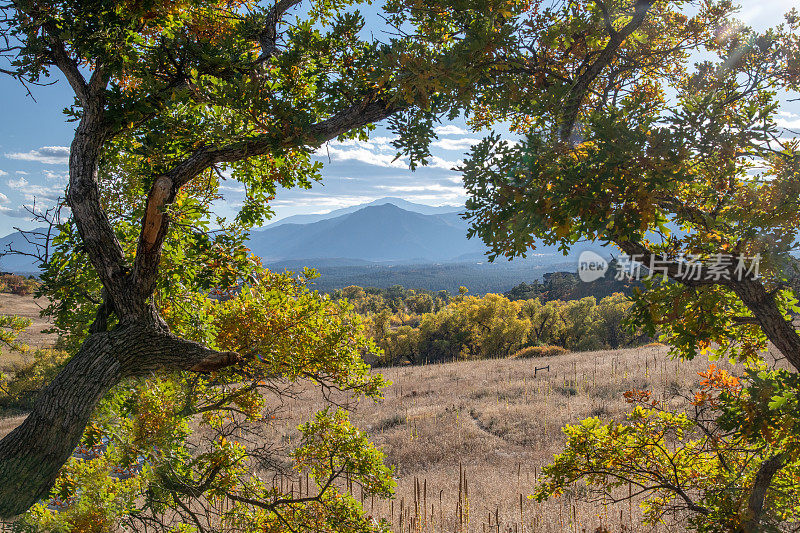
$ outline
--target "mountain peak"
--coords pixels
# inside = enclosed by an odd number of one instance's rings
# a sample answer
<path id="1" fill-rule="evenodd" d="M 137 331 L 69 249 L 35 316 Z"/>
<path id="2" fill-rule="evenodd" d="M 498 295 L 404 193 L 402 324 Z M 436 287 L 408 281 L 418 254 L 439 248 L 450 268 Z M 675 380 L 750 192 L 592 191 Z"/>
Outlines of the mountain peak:
<path id="1" fill-rule="evenodd" d="M 455 212 L 463 209 L 463 206 L 451 205 L 432 206 L 428 205 L 415 203 L 398 197 L 384 197 L 365 203 L 333 210 L 326 213 L 307 214 L 293 215 L 273 222 L 255 231 L 259 231 L 287 224 L 307 224 L 329 219 L 336 218 L 346 214 L 353 213 L 367 207 L 378 205 L 391 204 L 401 209 L 424 215 L 442 214 Z"/>
<path id="2" fill-rule="evenodd" d="M 393 211 L 414 212 L 403 208 L 392 202 L 384 202 L 378 203 L 370 204 L 359 210 L 355 213 L 361 212 L 368 211 L 380 210 L 389 211 Z"/>
<path id="3" fill-rule="evenodd" d="M 482 254 L 483 243 L 466 240 L 467 226 L 453 210 L 439 214 L 425 214 L 407 210 L 390 201 L 371 203 L 355 211 L 332 218 L 304 224 L 286 224 L 274 226 L 252 234 L 249 247 L 266 261 L 291 260 L 313 258 L 350 258 L 365 261 L 383 262 L 424 261 L 445 261 L 467 254 Z"/>

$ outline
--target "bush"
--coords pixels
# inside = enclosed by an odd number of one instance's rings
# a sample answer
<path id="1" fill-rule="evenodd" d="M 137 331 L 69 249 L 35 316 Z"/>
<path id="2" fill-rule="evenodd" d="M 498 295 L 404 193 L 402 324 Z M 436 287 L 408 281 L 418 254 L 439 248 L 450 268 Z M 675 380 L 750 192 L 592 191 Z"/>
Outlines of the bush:
<path id="1" fill-rule="evenodd" d="M 569 351 L 561 347 L 557 346 L 548 345 L 546 346 L 534 346 L 523 348 L 514 353 L 510 358 L 514 359 L 523 358 L 531 358 L 550 357 L 569 353 Z"/>
<path id="2" fill-rule="evenodd" d="M 69 357 L 66 352 L 48 349 L 37 349 L 33 354 L 32 360 L 19 364 L 15 364 L 12 368 L 11 375 L 0 374 L 0 412 L 10 410 L 28 410 L 32 408 L 33 402 L 39 390 L 52 380 Z"/>
<path id="3" fill-rule="evenodd" d="M 0 292 L 10 293 L 21 296 L 25 296 L 33 293 L 39 287 L 40 282 L 33 278 L 26 278 L 22 276 L 13 274 L 2 274 L 0 277 Z"/>

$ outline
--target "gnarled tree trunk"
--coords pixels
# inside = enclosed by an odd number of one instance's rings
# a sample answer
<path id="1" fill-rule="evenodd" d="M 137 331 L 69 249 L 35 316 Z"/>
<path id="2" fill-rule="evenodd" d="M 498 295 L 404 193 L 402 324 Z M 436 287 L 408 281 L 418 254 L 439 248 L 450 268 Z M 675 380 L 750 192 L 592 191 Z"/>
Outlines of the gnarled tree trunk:
<path id="1" fill-rule="evenodd" d="M 206 371 L 232 364 L 238 359 L 234 352 L 217 352 L 171 334 L 158 325 L 142 321 L 90 335 L 78 352 L 52 382 L 40 394 L 30 415 L 15 429 L 0 442 L 0 516 L 9 517 L 22 513 L 40 498 L 44 497 L 52 486 L 62 465 L 66 462 L 79 442 L 86 426 L 97 404 L 112 387 L 126 377 L 147 375 L 161 368 L 176 368 Z"/>
<path id="2" fill-rule="evenodd" d="M 23 512 L 51 490 L 60 469 L 76 447 L 98 402 L 116 384 L 127 377 L 147 375 L 161 369 L 177 369 L 204 372 L 234 364 L 240 359 L 236 353 L 216 351 L 171 334 L 152 302 L 163 248 L 170 222 L 167 210 L 182 187 L 215 164 L 237 161 L 287 147 L 317 146 L 346 132 L 386 118 L 408 105 L 388 102 L 371 94 L 325 119 L 308 126 L 303 135 L 278 141 L 268 136 L 233 141 L 227 146 L 200 147 L 166 174 L 156 177 L 148 195 L 135 258 L 130 265 L 101 204 L 98 177 L 98 165 L 103 145 L 112 134 L 110 122 L 105 119 L 104 95 L 108 81 L 102 65 L 96 65 L 90 79 L 86 82 L 76 62 L 65 53 L 57 36 L 50 36 L 54 43 L 54 61 L 67 78 L 82 106 L 82 115 L 70 150 L 68 202 L 85 249 L 103 285 L 104 299 L 88 338 L 51 384 L 41 391 L 32 412 L 21 425 L 0 441 L 0 518 L 10 518 Z M 299 0 L 283 0 L 275 5 L 276 19 Z M 107 319 L 113 312 L 119 323 L 111 332 L 106 330 Z"/>

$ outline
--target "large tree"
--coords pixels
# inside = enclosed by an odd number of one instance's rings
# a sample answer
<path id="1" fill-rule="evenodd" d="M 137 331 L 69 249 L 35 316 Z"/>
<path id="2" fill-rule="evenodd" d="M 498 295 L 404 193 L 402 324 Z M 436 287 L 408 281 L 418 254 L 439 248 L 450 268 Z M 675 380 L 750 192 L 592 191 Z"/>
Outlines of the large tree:
<path id="1" fill-rule="evenodd" d="M 565 250 L 581 239 L 614 243 L 623 251 L 675 281 L 649 294 L 669 292 L 672 313 L 653 307 L 649 319 L 673 332 L 671 340 L 691 356 L 697 343 L 723 342 L 726 349 L 737 350 L 726 338 L 735 336 L 747 356 L 769 339 L 796 369 L 800 369 L 800 337 L 787 319 L 786 295 L 782 292 L 797 231 L 798 191 L 797 141 L 774 123 L 782 105 L 800 88 L 800 53 L 797 12 L 786 16 L 789 23 L 761 35 L 735 22 L 730 2 L 665 2 L 642 0 L 634 2 L 585 1 L 540 11 L 519 21 L 518 54 L 505 61 L 496 78 L 502 97 L 477 101 L 476 125 L 489 125 L 503 118 L 523 138 L 515 143 L 493 134 L 474 147 L 463 168 L 473 232 L 491 246 L 495 255 L 510 257 L 527 253 L 537 242 L 558 243 Z M 698 321 L 689 338 L 668 327 L 677 316 Z M 761 256 L 760 272 L 736 272 L 739 257 Z M 702 310 L 714 304 L 720 308 L 712 314 Z M 706 272 L 712 264 L 719 274 Z"/>
<path id="2" fill-rule="evenodd" d="M 497 98 L 479 98 L 474 121 L 479 127 L 505 120 L 518 135 L 513 143 L 494 133 L 475 146 L 463 167 L 473 234 L 480 236 L 498 256 L 524 255 L 538 242 L 560 245 L 565 251 L 581 239 L 611 243 L 655 272 L 665 283 L 651 282 L 636 297 L 635 321 L 651 333 L 660 332 L 678 355 L 690 358 L 710 348 L 718 355 L 757 365 L 769 341 L 794 372 L 800 371 L 800 335 L 792 322 L 798 296 L 789 288 L 800 221 L 800 146 L 793 133 L 777 126 L 776 119 L 800 90 L 800 17 L 795 9 L 774 29 L 759 33 L 735 21 L 735 9 L 728 1 L 588 0 L 554 4 L 517 18 L 517 53 L 505 58 L 496 71 Z M 746 434 L 755 467 L 736 484 L 748 497 L 735 497 L 740 529 L 758 529 L 771 480 L 782 467 L 797 460 L 765 426 L 763 434 Z M 619 453 L 631 461 L 582 464 L 554 484 L 562 487 L 602 469 L 624 477 L 621 467 L 636 467 L 635 443 Z M 713 516 L 713 497 L 700 504 L 678 484 L 666 491 L 694 512 Z M 570 442 L 570 453 L 585 453 L 589 444 L 584 435 Z M 777 396 L 789 378 L 774 376 Z M 658 490 L 658 482 L 646 481 L 642 490 Z M 750 268 L 760 256 L 760 272 Z M 600 430 L 615 433 L 615 426 Z M 652 440 L 654 451 L 661 441 Z"/>
<path id="3" fill-rule="evenodd" d="M 380 42 L 364 29 L 364 19 L 349 1 L 321 0 L 302 5 L 299 0 L 264 2 L 245 0 L 132 1 L 70 0 L 55 2 L 13 0 L 2 4 L 3 55 L 11 60 L 1 71 L 27 84 L 47 83 L 57 70 L 73 90 L 76 102 L 67 112 L 77 124 L 69 156 L 68 222 L 61 226 L 62 251 L 48 258 L 47 284 L 57 299 L 53 309 L 75 353 L 57 377 L 42 392 L 28 418 L 0 442 L 0 517 L 20 514 L 49 491 L 62 465 L 73 452 L 99 400 L 118 382 L 162 370 L 213 371 L 255 356 L 229 347 L 212 348 L 201 336 L 191 340 L 171 332 L 164 312 L 178 305 L 168 297 L 182 283 L 202 291 L 233 288 L 249 273 L 240 234 L 269 215 L 268 203 L 278 187 L 307 186 L 321 175 L 312 150 L 340 136 L 365 137 L 372 124 L 391 117 L 398 149 L 424 162 L 435 118 L 457 111 L 474 85 L 483 56 L 491 56 L 504 35 L 502 14 L 514 8 L 514 2 L 465 2 L 463 16 L 443 35 L 419 24 L 398 26 Z M 246 188 L 246 199 L 235 221 L 217 221 L 221 231 L 208 230 L 222 179 L 236 179 Z M 392 1 L 387 6 L 389 21 L 417 5 Z"/>

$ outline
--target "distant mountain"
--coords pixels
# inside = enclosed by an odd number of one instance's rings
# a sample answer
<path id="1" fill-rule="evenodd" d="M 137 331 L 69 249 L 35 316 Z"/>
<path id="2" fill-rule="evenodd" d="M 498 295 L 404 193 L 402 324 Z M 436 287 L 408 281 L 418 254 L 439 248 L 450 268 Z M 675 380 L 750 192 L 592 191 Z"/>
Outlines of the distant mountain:
<path id="1" fill-rule="evenodd" d="M 25 235 L 20 232 L 16 231 L 4 237 L 0 238 L 0 271 L 21 274 L 31 274 L 38 275 L 39 271 L 38 264 L 33 256 L 24 254 L 35 254 L 37 251 L 33 235 L 38 231 L 45 231 L 42 227 L 28 234 L 27 240 Z"/>
<path id="2" fill-rule="evenodd" d="M 589 249 L 607 255 L 600 246 L 588 243 L 574 247 L 566 258 L 555 246 L 540 246 L 526 259 L 518 258 L 511 262 L 501 260 L 489 265 L 485 254 L 486 246 L 478 239 L 466 239 L 469 223 L 460 217 L 461 208 L 423 206 L 398 199 L 387 199 L 386 203 L 369 205 L 335 216 L 307 223 L 293 223 L 284 221 L 251 233 L 248 247 L 274 270 L 287 269 L 297 271 L 305 266 L 318 268 L 325 279 L 319 282 L 327 288 L 349 284 L 386 286 L 398 283 L 414 283 L 408 286 L 458 288 L 459 277 L 473 289 L 506 291 L 521 281 L 531 281 L 545 272 L 557 270 L 571 270 L 577 266 L 577 258 L 582 250 Z M 33 258 L 23 255 L 7 255 L 0 258 L 0 270 L 18 273 L 39 273 Z M 0 252 L 13 248 L 25 252 L 32 252 L 33 248 L 19 232 L 0 239 Z M 396 205 L 430 211 L 434 212 L 422 213 Z"/>
<path id="3" fill-rule="evenodd" d="M 266 228 L 251 235 L 249 246 L 256 255 L 269 262 L 304 259 L 327 259 L 336 258 L 376 262 L 399 262 L 410 263 L 448 261 L 460 256 L 469 255 L 478 257 L 482 255 L 484 246 L 480 241 L 466 239 L 467 224 L 456 211 L 434 214 L 423 214 L 403 209 L 392 203 L 387 203 L 380 205 L 372 205 L 332 218 L 305 224 L 288 223 Z"/>
<path id="4" fill-rule="evenodd" d="M 466 239 L 469 223 L 461 218 L 460 210 L 434 214 L 424 214 L 407 210 L 391 202 L 378 205 L 370 205 L 336 217 L 305 224 L 289 223 L 268 227 L 252 233 L 248 246 L 267 263 L 295 269 L 300 265 L 311 266 L 357 266 L 368 262 L 378 264 L 478 263 L 487 261 L 485 244 L 478 239 Z M 555 246 L 540 246 L 526 259 L 515 259 L 516 264 L 523 262 L 539 265 L 562 264 L 566 261 L 577 263 L 577 256 L 584 250 L 602 251 L 603 247 L 590 243 L 575 245 L 566 258 Z"/>
<path id="5" fill-rule="evenodd" d="M 327 213 L 317 214 L 311 214 L 293 215 L 274 222 L 263 227 L 255 230 L 255 232 L 285 224 L 307 224 L 338 217 L 347 214 L 355 212 L 365 207 L 392 204 L 404 210 L 427 215 L 458 212 L 463 210 L 463 206 L 452 205 L 438 206 L 432 206 L 410 202 L 401 198 L 391 197 L 385 197 L 368 203 L 337 209 Z"/>

